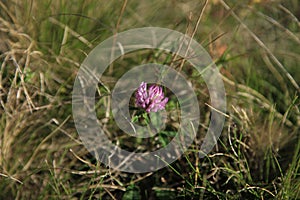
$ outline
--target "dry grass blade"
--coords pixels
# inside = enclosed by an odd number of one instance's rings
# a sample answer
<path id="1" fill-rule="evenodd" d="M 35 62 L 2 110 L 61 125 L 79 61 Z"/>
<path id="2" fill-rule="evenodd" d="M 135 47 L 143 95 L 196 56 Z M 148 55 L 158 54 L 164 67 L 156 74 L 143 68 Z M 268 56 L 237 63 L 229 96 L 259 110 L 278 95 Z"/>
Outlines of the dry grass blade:
<path id="1" fill-rule="evenodd" d="M 257 14 L 271 23 L 275 26 L 281 29 L 282 30 L 291 38 L 297 43 L 300 44 L 300 40 L 299 37 L 289 30 L 289 29 L 282 25 L 277 21 L 273 18 L 264 14 L 263 13 L 258 11 L 257 13 L 256 11 Z M 254 10 L 254 9 L 250 7 L 248 8 L 252 10 L 253 12 Z"/>
<path id="2" fill-rule="evenodd" d="M 297 65 L 299 61 L 299 9 L 297 0 L 282 2 L 267 0 L 252 0 L 245 2 L 233 0 L 144 1 L 136 0 L 109 1 L 89 0 L 66 1 L 0 0 L 0 187 L 0 199 L 178 199 L 275 199 L 299 199 L 298 185 L 299 157 L 298 136 L 300 120 L 299 109 L 299 78 Z M 151 151 L 155 149 L 169 148 L 170 140 L 181 137 L 179 130 L 185 130 L 181 123 L 184 116 L 177 95 L 169 88 L 164 88 L 169 100 L 166 109 L 166 124 L 151 138 L 140 139 L 125 133 L 117 124 L 112 114 L 111 91 L 121 77 L 141 63 L 169 64 L 173 68 L 181 72 L 197 96 L 198 105 L 191 105 L 191 109 L 198 106 L 201 111 L 199 127 L 188 126 L 187 130 L 195 137 L 188 149 L 174 148 L 176 154 L 184 153 L 182 157 L 171 163 L 157 152 L 157 161 L 165 161 L 166 167 L 160 170 L 134 174 L 120 171 L 116 168 L 130 167 L 134 153 Z M 96 43 L 100 43 L 118 32 L 144 26 L 169 28 L 190 36 L 183 45 L 190 47 L 192 40 L 197 41 L 210 53 L 221 73 L 226 91 L 227 109 L 226 114 L 210 104 L 212 96 L 200 73 L 176 54 L 153 49 L 130 52 L 118 58 L 112 63 L 115 67 L 104 70 L 102 77 L 85 68 L 82 63 Z M 98 90 L 95 94 L 95 106 L 90 106 L 90 111 L 95 112 L 101 129 L 115 147 L 115 152 L 105 157 L 100 151 L 90 152 L 79 139 L 72 115 L 72 102 L 73 85 L 78 69 L 94 80 Z M 226 118 L 222 132 L 214 149 L 204 158 L 200 158 L 201 144 L 209 128 L 217 122 L 210 118 L 213 110 Z M 134 108 L 134 93 L 129 100 L 129 112 L 134 118 L 144 111 Z M 121 165 L 112 167 L 100 162 L 97 158 L 119 159 Z M 115 45 L 123 54 L 127 48 L 145 48 L 135 40 L 131 46 Z M 145 167 L 147 157 L 141 156 L 137 167 Z M 124 157 L 116 148 L 131 152 Z M 88 83 L 80 76 L 80 84 L 84 87 Z M 182 57 L 189 52 L 181 47 Z M 98 142 L 96 134 L 89 139 Z M 82 122 L 88 122 L 90 118 L 86 116 Z M 151 123 L 160 119 L 151 118 Z M 133 78 L 142 79 L 142 75 Z M 179 83 L 172 79 L 172 84 Z"/>
<path id="3" fill-rule="evenodd" d="M 195 35 L 198 30 L 199 25 L 202 18 L 205 10 L 208 4 L 208 0 L 205 0 L 205 2 L 200 13 L 195 26 L 189 41 L 188 40 L 188 44 L 187 49 L 185 53 L 185 57 L 187 57 L 189 49 L 190 49 L 190 46 Z M 184 67 L 185 59 L 182 59 L 181 63 L 180 64 L 179 71 L 182 71 L 183 65 Z M 173 59 L 176 60 L 176 57 Z"/>
<path id="4" fill-rule="evenodd" d="M 256 36 L 254 32 L 249 29 L 248 27 L 228 5 L 222 0 L 220 0 L 220 1 L 226 10 L 230 11 L 232 16 L 239 22 L 244 29 L 248 31 L 248 32 L 258 44 L 261 47 L 268 53 L 271 58 L 283 72 L 285 75 L 289 80 L 293 86 L 297 89 L 298 93 L 300 93 L 300 88 L 296 81 L 295 81 L 293 77 L 285 68 L 282 64 L 276 57 L 272 52 L 263 42 L 260 38 Z"/>
<path id="5" fill-rule="evenodd" d="M 296 16 L 288 9 L 282 5 L 280 3 L 279 8 L 281 9 L 285 12 L 290 16 L 291 16 L 291 17 L 298 25 L 300 28 L 300 22 Z"/>
<path id="6" fill-rule="evenodd" d="M 24 171 L 28 170 L 35 158 L 35 157 L 43 144 L 49 139 L 56 133 L 60 130 L 63 125 L 69 120 L 70 116 L 68 116 L 57 128 L 40 142 L 40 143 L 35 149 L 32 155 L 25 165 L 24 165 L 23 169 Z"/>
<path id="7" fill-rule="evenodd" d="M 223 80 L 228 84 L 232 86 L 234 86 L 241 90 L 243 90 L 246 92 L 237 92 L 238 95 L 245 97 L 248 99 L 250 99 L 255 100 L 265 108 L 271 111 L 274 110 L 274 109 L 270 101 L 265 97 L 261 94 L 255 90 L 251 88 L 241 84 L 238 84 L 232 81 L 226 77 L 222 75 Z M 292 127 L 293 125 L 293 124 L 290 120 L 286 119 L 284 121 L 287 126 Z M 280 112 L 276 111 L 276 116 L 281 119 L 284 119 L 284 117 Z"/>
<path id="8" fill-rule="evenodd" d="M 1 176 L 12 179 L 13 180 L 21 184 L 22 184 L 24 183 L 19 180 L 9 175 L 8 175 L 1 173 L 0 172 L 0 176 Z"/>
<path id="9" fill-rule="evenodd" d="M 79 40 L 90 48 L 94 47 L 93 46 L 88 40 L 81 35 L 75 31 L 71 29 L 71 28 L 55 19 L 56 18 L 51 17 L 50 16 L 49 21 L 52 23 L 56 25 L 57 25 L 63 29 L 68 31 L 68 32 Z"/>

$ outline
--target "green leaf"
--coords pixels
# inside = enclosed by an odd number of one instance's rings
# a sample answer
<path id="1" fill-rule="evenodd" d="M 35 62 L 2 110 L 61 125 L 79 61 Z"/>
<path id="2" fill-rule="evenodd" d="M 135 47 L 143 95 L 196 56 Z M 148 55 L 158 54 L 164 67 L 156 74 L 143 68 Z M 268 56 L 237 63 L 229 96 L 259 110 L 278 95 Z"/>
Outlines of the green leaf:
<path id="1" fill-rule="evenodd" d="M 134 185 L 129 185 L 126 190 L 126 191 L 123 196 L 122 199 L 123 200 L 141 200 L 140 190 L 137 186 L 133 184 Z"/>

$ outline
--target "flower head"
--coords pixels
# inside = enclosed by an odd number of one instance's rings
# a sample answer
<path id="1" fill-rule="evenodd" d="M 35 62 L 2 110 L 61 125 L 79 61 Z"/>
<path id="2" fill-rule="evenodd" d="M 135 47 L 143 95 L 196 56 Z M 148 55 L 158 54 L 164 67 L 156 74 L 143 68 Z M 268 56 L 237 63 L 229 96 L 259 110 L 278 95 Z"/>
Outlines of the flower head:
<path id="1" fill-rule="evenodd" d="M 165 109 L 165 106 L 168 101 L 168 98 L 163 96 L 165 95 L 164 94 L 161 87 L 157 85 L 151 85 L 147 91 L 147 83 L 143 82 L 142 82 L 139 87 L 135 95 L 136 104 L 137 106 L 145 109 L 147 113 L 153 112 L 157 112 L 157 111 Z"/>

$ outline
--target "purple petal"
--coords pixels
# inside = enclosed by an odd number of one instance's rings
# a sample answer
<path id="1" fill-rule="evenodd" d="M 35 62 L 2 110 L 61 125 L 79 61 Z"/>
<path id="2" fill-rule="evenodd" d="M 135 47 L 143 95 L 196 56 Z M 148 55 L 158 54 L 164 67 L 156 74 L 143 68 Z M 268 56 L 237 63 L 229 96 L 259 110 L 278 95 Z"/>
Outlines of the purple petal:
<path id="1" fill-rule="evenodd" d="M 135 93 L 136 101 L 136 105 L 145 109 L 146 109 L 146 112 L 158 112 L 156 111 L 165 109 L 165 106 L 168 101 L 168 100 L 167 96 L 165 99 L 164 94 L 162 89 L 163 88 L 157 85 L 151 85 L 147 91 L 147 83 L 143 82 L 142 82 L 138 88 L 136 94 Z"/>

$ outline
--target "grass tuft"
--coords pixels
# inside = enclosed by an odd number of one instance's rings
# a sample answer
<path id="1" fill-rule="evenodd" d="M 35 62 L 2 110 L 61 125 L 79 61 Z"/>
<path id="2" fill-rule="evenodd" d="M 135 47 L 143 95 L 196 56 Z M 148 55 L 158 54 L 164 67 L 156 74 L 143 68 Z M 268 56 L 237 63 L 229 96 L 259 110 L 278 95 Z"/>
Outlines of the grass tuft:
<path id="1" fill-rule="evenodd" d="M 300 41 L 299 4 L 298 0 L 284 1 L 255 0 L 247 1 L 220 0 L 204 1 L 189 0 L 185 1 L 125 1 L 73 0 L 69 1 L 49 0 L 45 1 L 17 0 L 8 1 L 0 0 L 0 179 L 0 199 L 199 199 L 300 199 L 300 142 L 299 138 L 300 122 L 299 100 L 300 90 L 299 45 Z M 221 136 L 214 150 L 204 158 L 198 158 L 199 149 L 210 120 L 210 98 L 204 81 L 192 67 L 182 59 L 166 52 L 145 50 L 131 53 L 120 58 L 105 72 L 96 95 L 96 108 L 109 108 L 111 99 L 111 91 L 119 78 L 134 66 L 144 63 L 155 63 L 166 64 L 183 73 L 190 82 L 197 96 L 201 112 L 199 128 L 196 139 L 180 159 L 157 171 L 143 174 L 133 174 L 121 172 L 109 168 L 98 162 L 87 150 L 82 143 L 75 128 L 72 113 L 72 89 L 77 72 L 82 62 L 94 47 L 115 33 L 134 28 L 147 26 L 158 26 L 173 29 L 189 35 L 204 46 L 220 70 L 226 88 L 227 104 L 226 122 Z M 156 149 L 166 145 L 176 134 L 180 121 L 176 96 L 171 91 L 165 90 L 170 99 L 167 108 L 167 125 L 164 131 L 152 138 L 143 140 L 130 137 L 119 129 L 113 119 L 110 110 L 97 109 L 99 122 L 112 142 L 128 149 L 143 151 Z"/>

